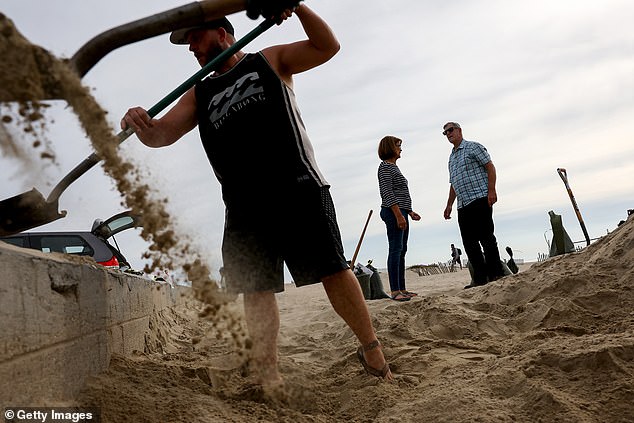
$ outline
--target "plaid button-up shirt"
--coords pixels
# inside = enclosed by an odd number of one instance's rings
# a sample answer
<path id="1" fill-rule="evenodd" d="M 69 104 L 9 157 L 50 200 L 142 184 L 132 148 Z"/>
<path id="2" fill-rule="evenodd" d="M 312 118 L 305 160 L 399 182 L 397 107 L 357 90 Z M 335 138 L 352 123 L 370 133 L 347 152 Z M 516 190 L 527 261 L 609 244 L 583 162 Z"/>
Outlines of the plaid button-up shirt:
<path id="1" fill-rule="evenodd" d="M 449 157 L 449 161 L 448 165 L 450 178 L 449 180 L 457 196 L 457 208 L 459 209 L 480 198 L 487 197 L 488 193 L 488 177 L 485 165 L 492 160 L 485 147 L 479 143 L 472 141 L 463 140 L 457 149 L 453 149 Z"/>

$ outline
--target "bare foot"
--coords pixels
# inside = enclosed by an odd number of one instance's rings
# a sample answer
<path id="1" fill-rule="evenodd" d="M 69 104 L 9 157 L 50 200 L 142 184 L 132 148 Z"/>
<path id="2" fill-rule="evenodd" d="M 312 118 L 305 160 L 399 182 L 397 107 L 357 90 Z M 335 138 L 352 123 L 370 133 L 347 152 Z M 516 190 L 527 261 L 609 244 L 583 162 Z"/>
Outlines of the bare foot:
<path id="1" fill-rule="evenodd" d="M 284 381 L 279 372 L 276 357 L 268 357 L 257 359 L 252 357 L 249 361 L 249 372 L 253 379 L 252 385 L 247 388 L 243 394 L 255 401 L 282 404 L 288 402 L 288 396 L 286 392 Z"/>
<path id="2" fill-rule="evenodd" d="M 264 386 L 276 386 L 283 385 L 283 380 L 279 372 L 276 357 L 269 357 L 265 358 L 251 358 L 249 365 L 250 373 L 254 375 L 257 384 Z"/>
<path id="3" fill-rule="evenodd" d="M 257 376 L 258 383 L 264 386 L 271 386 L 271 387 L 283 385 L 283 380 L 276 366 L 270 368 L 262 368 L 258 369 Z"/>
<path id="4" fill-rule="evenodd" d="M 236 392 L 229 392 L 228 394 L 221 391 L 220 394 L 221 397 L 239 400 L 247 400 L 257 402 L 283 406 L 289 402 L 289 396 L 287 392 L 283 381 L 278 382 L 280 383 L 265 385 L 254 383 L 247 383 L 239 388 Z"/>
<path id="5" fill-rule="evenodd" d="M 289 399 L 288 395 L 284 381 L 280 378 L 277 382 L 271 382 L 262 385 L 263 396 L 266 400 L 281 404 L 287 403 Z"/>

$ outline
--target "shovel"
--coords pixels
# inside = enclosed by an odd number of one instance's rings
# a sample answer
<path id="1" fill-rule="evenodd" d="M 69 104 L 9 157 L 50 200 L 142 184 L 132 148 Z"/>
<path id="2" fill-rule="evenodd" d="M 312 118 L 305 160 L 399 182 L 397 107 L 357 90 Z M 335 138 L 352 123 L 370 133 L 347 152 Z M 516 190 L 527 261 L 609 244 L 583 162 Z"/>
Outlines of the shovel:
<path id="1" fill-rule="evenodd" d="M 567 174 L 566 169 L 562 168 L 558 168 L 557 171 L 564 184 L 571 201 L 574 210 L 581 227 L 588 246 L 589 246 L 591 241 L 589 236 L 584 222 L 574 196 L 568 182 Z"/>
<path id="2" fill-rule="evenodd" d="M 246 6 L 247 0 L 204 0 L 185 5 L 122 25 L 116 27 L 97 35 L 87 42 L 67 61 L 67 65 L 81 78 L 100 60 L 110 52 L 119 47 L 166 33 L 180 28 L 197 26 L 208 20 L 217 19 L 244 10 Z M 57 99 L 61 98 L 63 90 L 57 75 L 51 73 L 50 69 L 52 58 L 49 52 L 34 45 L 32 50 L 25 47 L 22 51 L 18 45 L 18 51 L 1 51 L 2 55 L 12 53 L 23 59 L 12 63 L 12 73 L 18 76 L 23 75 L 24 80 L 18 82 L 31 88 L 27 93 L 15 89 L 7 90 L 0 88 L 0 101 L 5 102 Z M 38 70 L 41 78 L 29 78 L 31 68 Z M 39 98 L 27 97 L 34 92 L 40 92 Z M 10 32 L 10 28 L 1 28 Z M 12 49 L 17 46 L 11 45 Z"/>
<path id="3" fill-rule="evenodd" d="M 95 165 L 101 161 L 97 154 L 92 153 L 63 178 L 54 188 L 46 199 L 34 188 L 30 191 L 23 193 L 0 202 L 0 236 L 6 236 L 49 223 L 66 216 L 66 211 L 58 212 L 58 203 L 61 193 L 73 182 Z M 267 19 L 223 52 L 153 106 L 148 111 L 149 117 L 154 117 L 196 84 L 201 79 L 210 73 L 231 56 L 237 52 L 258 36 L 275 24 L 274 20 Z M 118 143 L 122 142 L 135 132 L 130 128 L 117 134 Z M 86 71 L 93 65 L 85 66 Z M 244 0 L 238 3 L 244 4 Z"/>
<path id="4" fill-rule="evenodd" d="M 366 230 L 371 217 L 374 210 L 370 210 L 365 224 L 359 240 L 352 259 L 350 263 L 350 269 L 354 270 L 355 265 L 356 263 L 356 259 L 360 249 Z"/>

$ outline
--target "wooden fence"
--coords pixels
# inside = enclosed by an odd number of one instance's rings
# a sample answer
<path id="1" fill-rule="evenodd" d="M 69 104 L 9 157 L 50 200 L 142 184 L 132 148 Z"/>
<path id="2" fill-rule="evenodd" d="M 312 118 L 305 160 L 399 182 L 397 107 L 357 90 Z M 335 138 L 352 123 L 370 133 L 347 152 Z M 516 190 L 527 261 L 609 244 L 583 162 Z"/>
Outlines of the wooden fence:
<path id="1" fill-rule="evenodd" d="M 425 276 L 445 273 L 454 272 L 456 271 L 456 268 L 451 266 L 451 259 L 446 263 L 439 262 L 435 264 L 421 265 L 414 265 L 406 268 L 416 273 L 420 276 Z"/>

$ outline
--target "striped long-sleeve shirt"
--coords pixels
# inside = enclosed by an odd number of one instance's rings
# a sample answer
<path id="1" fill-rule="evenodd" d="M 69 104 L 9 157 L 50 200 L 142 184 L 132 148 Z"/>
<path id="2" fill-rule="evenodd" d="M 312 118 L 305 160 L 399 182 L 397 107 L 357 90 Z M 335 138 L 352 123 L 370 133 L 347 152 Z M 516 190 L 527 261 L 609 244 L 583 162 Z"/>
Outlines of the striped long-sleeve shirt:
<path id="1" fill-rule="evenodd" d="M 412 211 L 412 203 L 408 187 L 408 181 L 402 174 L 397 165 L 384 161 L 379 164 L 378 174 L 379 189 L 382 201 L 381 207 L 390 207 L 396 204 L 402 209 L 408 211 Z"/>

